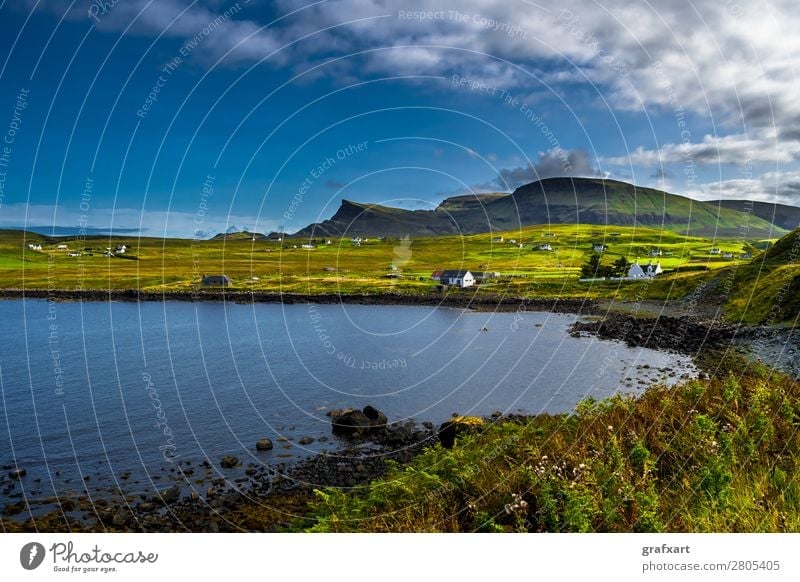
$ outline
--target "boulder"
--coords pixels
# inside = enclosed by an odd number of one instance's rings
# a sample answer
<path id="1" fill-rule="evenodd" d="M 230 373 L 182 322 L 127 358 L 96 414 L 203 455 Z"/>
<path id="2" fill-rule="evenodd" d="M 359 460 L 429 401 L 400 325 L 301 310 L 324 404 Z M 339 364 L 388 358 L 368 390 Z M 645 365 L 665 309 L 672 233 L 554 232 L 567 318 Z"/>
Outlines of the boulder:
<path id="1" fill-rule="evenodd" d="M 340 436 L 353 437 L 363 437 L 373 432 L 386 429 L 387 423 L 387 418 L 385 414 L 371 406 L 367 406 L 361 411 L 349 408 L 336 410 L 331 410 L 332 427 L 333 433 Z"/>
<path id="2" fill-rule="evenodd" d="M 485 424 L 484 420 L 478 417 L 470 416 L 455 416 L 441 425 L 438 432 L 439 439 L 443 447 L 450 449 L 454 446 L 457 436 L 477 430 Z"/>
<path id="3" fill-rule="evenodd" d="M 181 491 L 179 485 L 175 485 L 171 487 L 160 493 L 161 500 L 166 504 L 173 503 L 179 499 Z"/>
<path id="4" fill-rule="evenodd" d="M 9 477 L 16 480 L 20 480 L 21 478 L 25 477 L 27 473 L 25 469 L 17 469 L 19 470 L 14 470 L 9 472 Z"/>
<path id="5" fill-rule="evenodd" d="M 273 443 L 271 439 L 267 438 L 263 438 L 258 440 L 256 444 L 256 451 L 268 451 L 273 449 Z"/>
<path id="6" fill-rule="evenodd" d="M 297 442 L 301 445 L 308 445 L 313 444 L 314 440 L 313 438 L 308 436 L 304 436 Z"/>
<path id="7" fill-rule="evenodd" d="M 222 457 L 220 464 L 222 468 L 229 469 L 236 467 L 240 463 L 237 457 L 231 455 Z"/>

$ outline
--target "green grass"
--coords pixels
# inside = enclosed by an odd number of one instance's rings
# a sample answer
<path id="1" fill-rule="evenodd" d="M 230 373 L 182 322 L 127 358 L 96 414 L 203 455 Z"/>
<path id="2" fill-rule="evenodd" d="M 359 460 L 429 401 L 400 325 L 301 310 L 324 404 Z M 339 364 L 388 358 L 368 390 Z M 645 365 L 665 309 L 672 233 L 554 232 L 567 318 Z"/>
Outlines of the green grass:
<path id="1" fill-rule="evenodd" d="M 798 267 L 779 258 L 769 258 L 770 276 L 753 276 L 756 269 L 749 261 L 727 260 L 708 254 L 712 247 L 738 255 L 745 248 L 754 249 L 764 241 L 683 236 L 667 230 L 615 226 L 577 225 L 534 226 L 502 234 L 505 242 L 492 242 L 499 233 L 421 238 L 410 241 L 371 239 L 358 248 L 347 239 L 334 239 L 330 245 L 318 244 L 314 250 L 299 249 L 301 241 L 254 241 L 234 236 L 227 240 L 201 240 L 115 237 L 80 240 L 73 238 L 53 239 L 19 231 L 0 231 L 0 288 L 51 289 L 137 289 L 149 291 L 190 291 L 197 288 L 203 274 L 227 274 L 237 290 L 317 294 L 396 293 L 410 295 L 435 292 L 437 284 L 428 278 L 435 269 L 454 268 L 499 272 L 504 276 L 468 292 L 482 294 L 501 294 L 518 297 L 611 298 L 624 300 L 684 298 L 700 286 L 733 271 L 737 275 L 725 298 L 731 317 L 755 323 L 773 307 L 768 298 L 800 273 Z M 608 245 L 601 259 L 606 265 L 621 257 L 648 262 L 650 249 L 657 248 L 664 253 L 659 259 L 664 269 L 706 269 L 673 272 L 648 282 L 608 282 L 579 283 L 580 267 L 591 256 L 594 242 Z M 103 257 L 104 249 L 122 243 L 130 245 L 128 259 Z M 70 257 L 55 248 L 55 242 L 66 242 L 71 250 L 91 249 L 92 256 Z M 390 263 L 398 266 L 402 279 L 386 279 Z M 23 242 L 42 242 L 43 251 L 30 251 Z M 538 251 L 538 244 L 551 243 L 554 252 Z M 789 308 L 780 317 L 787 320 L 793 312 Z"/>
<path id="2" fill-rule="evenodd" d="M 672 389 L 655 385 L 638 398 L 617 397 L 602 402 L 584 401 L 572 415 L 542 416 L 514 422 L 498 422 L 472 434 L 460 437 L 451 451 L 437 445 L 426 450 L 405 467 L 394 466 L 386 477 L 348 493 L 334 488 L 317 491 L 309 516 L 295 525 L 299 529 L 317 532 L 663 532 L 800 532 L 800 466 L 800 384 L 760 366 L 743 371 L 740 365 L 736 374 L 729 372 L 711 380 L 693 380 Z"/>

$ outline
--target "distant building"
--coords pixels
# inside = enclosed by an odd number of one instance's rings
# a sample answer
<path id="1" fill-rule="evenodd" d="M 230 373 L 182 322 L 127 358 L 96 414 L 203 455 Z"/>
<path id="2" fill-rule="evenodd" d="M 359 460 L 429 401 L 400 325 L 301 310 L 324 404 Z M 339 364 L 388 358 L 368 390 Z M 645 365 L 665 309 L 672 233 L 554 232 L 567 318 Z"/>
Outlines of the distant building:
<path id="1" fill-rule="evenodd" d="M 721 250 L 718 248 L 711 248 L 709 252 L 709 254 L 713 255 L 717 255 L 721 254 Z"/>
<path id="2" fill-rule="evenodd" d="M 31 250 L 41 251 L 43 249 L 42 248 L 41 244 L 31 243 L 29 243 L 27 247 Z"/>
<path id="3" fill-rule="evenodd" d="M 645 269 L 645 276 L 650 277 L 654 277 L 658 275 L 664 273 L 659 261 L 655 265 L 649 262 Z"/>
<path id="4" fill-rule="evenodd" d="M 733 253 L 731 252 L 726 252 L 722 254 L 722 258 L 727 259 L 733 259 Z"/>
<path id="5" fill-rule="evenodd" d="M 313 249 L 316 247 L 312 244 L 308 243 L 305 243 L 301 245 L 302 250 L 303 249 Z"/>
<path id="6" fill-rule="evenodd" d="M 649 254 L 650 257 L 656 257 L 664 255 L 662 250 L 657 248 L 652 248 Z"/>
<path id="7" fill-rule="evenodd" d="M 553 249 L 550 243 L 545 243 L 538 246 L 538 249 L 542 251 L 553 251 Z"/>
<path id="8" fill-rule="evenodd" d="M 435 271 L 431 274 L 430 279 L 436 281 L 440 281 L 442 280 L 442 276 L 444 271 L 440 270 L 436 270 L 438 271 Z"/>
<path id="9" fill-rule="evenodd" d="M 224 275 L 213 275 L 209 276 L 204 276 L 202 279 L 202 286 L 209 287 L 228 287 L 232 286 L 232 283 L 228 276 Z"/>
<path id="10" fill-rule="evenodd" d="M 68 252 L 67 255 L 69 257 L 80 257 L 82 253 L 73 251 L 74 252 Z"/>
<path id="11" fill-rule="evenodd" d="M 481 283 L 487 280 L 496 278 L 500 276 L 500 273 L 496 272 L 485 272 L 477 271 L 472 273 L 474 279 L 476 283 Z"/>
<path id="12" fill-rule="evenodd" d="M 593 251 L 598 253 L 602 253 L 606 251 L 607 250 L 607 246 L 603 244 L 593 244 Z"/>
<path id="13" fill-rule="evenodd" d="M 55 247 L 59 250 L 65 250 L 69 247 L 65 244 L 60 244 Z"/>
<path id="14" fill-rule="evenodd" d="M 122 245 L 118 245 L 114 248 L 115 253 L 122 254 L 126 253 L 128 249 L 127 245 L 121 244 Z"/>
<path id="15" fill-rule="evenodd" d="M 752 258 L 752 254 L 748 252 L 744 252 L 739 255 L 740 260 L 741 259 L 750 259 Z"/>
<path id="16" fill-rule="evenodd" d="M 472 273 L 468 270 L 443 270 L 440 281 L 444 284 L 457 286 L 463 288 L 470 287 L 475 284 L 475 279 Z"/>
<path id="17" fill-rule="evenodd" d="M 500 243 L 504 242 L 504 237 L 500 236 L 496 237 L 491 238 L 491 242 L 496 243 Z"/>
<path id="18" fill-rule="evenodd" d="M 629 268 L 628 275 L 627 273 L 628 278 L 641 278 L 645 277 L 645 273 L 641 266 L 640 266 L 636 260 L 633 265 Z"/>

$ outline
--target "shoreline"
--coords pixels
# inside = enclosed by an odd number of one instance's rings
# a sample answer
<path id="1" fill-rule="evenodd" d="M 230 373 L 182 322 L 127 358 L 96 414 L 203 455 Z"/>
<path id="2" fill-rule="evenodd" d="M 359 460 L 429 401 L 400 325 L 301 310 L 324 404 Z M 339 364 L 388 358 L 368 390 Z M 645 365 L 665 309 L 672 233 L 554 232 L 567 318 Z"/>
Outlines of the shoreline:
<path id="1" fill-rule="evenodd" d="M 67 302 L 93 301 L 98 302 L 116 301 L 121 302 L 166 302 L 170 301 L 191 302 L 271 303 L 292 304 L 339 304 L 403 306 L 455 307 L 485 311 L 549 311 L 590 315 L 597 315 L 603 312 L 597 299 L 548 298 L 528 298 L 500 295 L 482 295 L 459 292 L 444 294 L 410 294 L 384 293 L 368 294 L 364 293 L 344 294 L 321 293 L 317 294 L 213 290 L 209 291 L 142 291 L 135 289 L 104 290 L 32 289 L 0 289 L 0 300 L 33 299 Z"/>

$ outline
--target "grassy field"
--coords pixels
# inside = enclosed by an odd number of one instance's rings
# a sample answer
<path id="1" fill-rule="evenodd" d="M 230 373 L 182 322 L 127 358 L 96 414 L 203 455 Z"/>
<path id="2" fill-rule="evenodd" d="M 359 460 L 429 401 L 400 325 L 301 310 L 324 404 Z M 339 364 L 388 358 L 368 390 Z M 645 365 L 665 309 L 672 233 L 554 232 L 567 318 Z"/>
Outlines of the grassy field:
<path id="1" fill-rule="evenodd" d="M 535 227 L 504 233 L 407 239 L 367 239 L 357 246 L 348 239 L 318 240 L 312 249 L 303 248 L 300 240 L 270 241 L 240 237 L 224 240 L 206 240 L 112 237 L 54 239 L 19 231 L 0 231 L 0 289 L 138 289 L 148 291 L 191 291 L 198 288 L 204 274 L 226 274 L 233 280 L 233 289 L 314 294 L 392 293 L 411 294 L 436 292 L 436 284 L 429 276 L 438 269 L 465 269 L 496 272 L 502 275 L 469 292 L 527 297 L 643 299 L 675 299 L 685 297 L 709 280 L 730 278 L 725 297 L 733 317 L 753 322 L 770 310 L 768 295 L 800 272 L 786 257 L 770 259 L 773 270 L 783 265 L 782 275 L 769 277 L 758 258 L 772 241 L 690 237 L 659 229 L 581 225 L 561 225 L 550 227 Z M 645 263 L 658 260 L 667 273 L 651 281 L 609 281 L 579 282 L 580 268 L 593 253 L 593 243 L 607 246 L 601 261 L 606 265 L 621 257 Z M 129 245 L 128 253 L 106 257 L 103 252 L 120 244 Z M 762 293 L 755 312 L 749 295 Z M 42 244 L 42 250 L 29 250 L 27 243 Z M 743 252 L 751 253 L 756 259 L 739 259 Z M 538 250 L 543 244 L 551 244 L 552 251 Z M 81 257 L 69 257 L 68 252 L 81 252 Z M 725 252 L 733 253 L 733 259 L 724 259 Z M 651 258 L 650 253 L 656 250 L 662 254 Z M 57 244 L 66 244 L 68 249 L 57 249 Z"/>
<path id="2" fill-rule="evenodd" d="M 789 532 L 800 532 L 800 483 L 797 478 L 800 455 L 800 384 L 763 367 L 736 366 L 736 371 L 711 380 L 693 380 L 675 388 L 651 387 L 640 398 L 616 397 L 604 402 L 583 402 L 572 415 L 542 415 L 513 422 L 488 423 L 457 440 L 452 451 L 436 444 L 414 459 L 409 467 L 396 466 L 386 477 L 350 492 L 333 489 L 319 491 L 308 518 L 297 523 L 300 530 L 320 532 Z"/>

